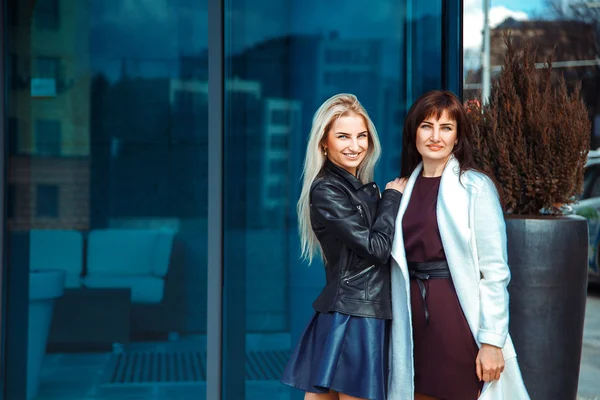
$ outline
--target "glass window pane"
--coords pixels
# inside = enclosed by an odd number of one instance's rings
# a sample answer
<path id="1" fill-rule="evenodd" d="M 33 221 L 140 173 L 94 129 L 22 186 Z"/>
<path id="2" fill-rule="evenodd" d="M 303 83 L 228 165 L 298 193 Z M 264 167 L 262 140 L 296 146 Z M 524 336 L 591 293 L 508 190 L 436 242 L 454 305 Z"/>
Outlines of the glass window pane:
<path id="1" fill-rule="evenodd" d="M 10 383 L 27 391 L 13 398 L 37 400 L 126 399 L 188 400 L 206 398 L 206 381 L 208 108 L 207 0 L 39 0 L 33 1 L 9 0 L 7 5 L 11 17 L 6 46 L 11 78 L 8 82 L 8 130 L 7 217 L 11 258 L 8 275 L 21 277 L 11 288 L 30 287 L 30 291 L 9 290 L 10 304 L 22 304 L 28 315 L 9 314 L 8 326 L 21 326 L 20 337 L 8 336 L 6 346 L 15 349 L 23 335 L 28 339 L 18 355 L 27 361 L 27 371 L 17 370 L 22 362 L 5 364 L 20 381 Z"/>
<path id="2" fill-rule="evenodd" d="M 59 217 L 59 185 L 43 185 L 37 185 L 36 190 L 36 217 L 44 217 L 55 218 Z"/>
<path id="3" fill-rule="evenodd" d="M 313 114 L 321 103 L 333 94 L 346 91 L 355 94 L 366 108 L 378 130 L 384 152 L 375 175 L 380 187 L 399 174 L 402 127 L 408 106 L 425 91 L 442 88 L 442 1 L 373 1 L 366 6 L 364 1 L 331 2 L 298 0 L 252 2 L 237 0 L 226 0 L 225 5 L 225 97 L 224 268 L 224 375 L 223 390 L 225 399 L 301 399 L 302 394 L 280 384 L 279 379 L 291 350 L 312 314 L 311 304 L 324 286 L 323 266 L 318 264 L 307 267 L 299 258 L 296 211 L 304 155 Z"/>
<path id="4" fill-rule="evenodd" d="M 43 30 L 59 30 L 60 6 L 60 0 L 36 0 L 35 8 L 34 13 L 35 25 L 36 29 Z"/>
<path id="5" fill-rule="evenodd" d="M 15 218 L 16 216 L 16 208 L 18 200 L 17 195 L 17 185 L 12 184 L 8 184 L 8 195 L 6 199 L 7 207 L 7 219 L 11 220 Z"/>
<path id="6" fill-rule="evenodd" d="M 61 121 L 57 120 L 35 120 L 35 155 L 47 155 L 60 156 L 62 143 L 61 136 Z"/>

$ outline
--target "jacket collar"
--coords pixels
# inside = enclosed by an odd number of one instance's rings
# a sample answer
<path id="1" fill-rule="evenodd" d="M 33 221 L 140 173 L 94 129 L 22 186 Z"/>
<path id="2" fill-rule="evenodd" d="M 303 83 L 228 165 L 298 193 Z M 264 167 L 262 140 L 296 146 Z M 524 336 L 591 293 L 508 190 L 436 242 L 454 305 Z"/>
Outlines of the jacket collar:
<path id="1" fill-rule="evenodd" d="M 343 178 L 351 184 L 355 188 L 353 189 L 358 189 L 363 186 L 362 182 L 348 171 L 338 166 L 332 162 L 328 159 L 326 159 L 323 168 L 327 171 Z"/>

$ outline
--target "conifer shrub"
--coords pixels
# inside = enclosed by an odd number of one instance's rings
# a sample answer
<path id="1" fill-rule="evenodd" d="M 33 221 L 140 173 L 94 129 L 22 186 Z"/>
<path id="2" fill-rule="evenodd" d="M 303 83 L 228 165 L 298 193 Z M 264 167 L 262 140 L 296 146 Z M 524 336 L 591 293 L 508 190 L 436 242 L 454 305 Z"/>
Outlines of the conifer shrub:
<path id="1" fill-rule="evenodd" d="M 551 57 L 543 68 L 536 68 L 535 50 L 531 42 L 526 43 L 522 51 L 518 52 L 511 37 L 508 33 L 504 38 L 507 50 L 499 78 L 492 83 L 490 99 L 486 106 L 472 101 L 466 104 L 471 119 L 476 163 L 483 170 L 496 179 L 503 191 L 502 195 L 507 213 L 519 215 L 560 214 L 564 206 L 575 202 L 583 187 L 583 174 L 590 143 L 591 124 L 585 104 L 581 98 L 579 86 L 570 92 L 562 76 L 553 76 Z"/>

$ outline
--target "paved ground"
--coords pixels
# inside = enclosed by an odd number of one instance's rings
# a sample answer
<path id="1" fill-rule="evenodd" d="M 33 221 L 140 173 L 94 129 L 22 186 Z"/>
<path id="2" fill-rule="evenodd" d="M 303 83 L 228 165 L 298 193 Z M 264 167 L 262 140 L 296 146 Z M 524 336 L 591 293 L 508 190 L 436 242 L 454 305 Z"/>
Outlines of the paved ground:
<path id="1" fill-rule="evenodd" d="M 584 339 L 582 357 L 582 362 L 579 383 L 579 400 L 600 400 L 600 290 L 589 291 L 588 301 L 586 308 L 586 316 L 584 330 Z"/>

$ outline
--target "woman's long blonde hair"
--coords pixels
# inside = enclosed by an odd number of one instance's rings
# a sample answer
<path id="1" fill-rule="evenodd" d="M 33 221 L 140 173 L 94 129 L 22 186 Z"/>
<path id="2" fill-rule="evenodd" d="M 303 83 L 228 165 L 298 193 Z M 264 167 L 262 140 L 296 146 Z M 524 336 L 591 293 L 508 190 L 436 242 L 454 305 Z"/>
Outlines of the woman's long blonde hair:
<path id="1" fill-rule="evenodd" d="M 302 256 L 310 265 L 317 250 L 323 256 L 321 247 L 312 229 L 310 217 L 310 190 L 313 182 L 321 170 L 326 159 L 323 149 L 323 144 L 328 133 L 334 124 L 340 117 L 348 115 L 358 115 L 363 117 L 368 129 L 369 145 L 366 157 L 357 169 L 357 178 L 363 183 L 373 182 L 374 168 L 381 154 L 381 147 L 376 129 L 367 112 L 354 95 L 342 93 L 335 95 L 324 102 L 315 113 L 309 138 L 303 170 L 303 183 L 301 195 L 297 205 Z"/>

